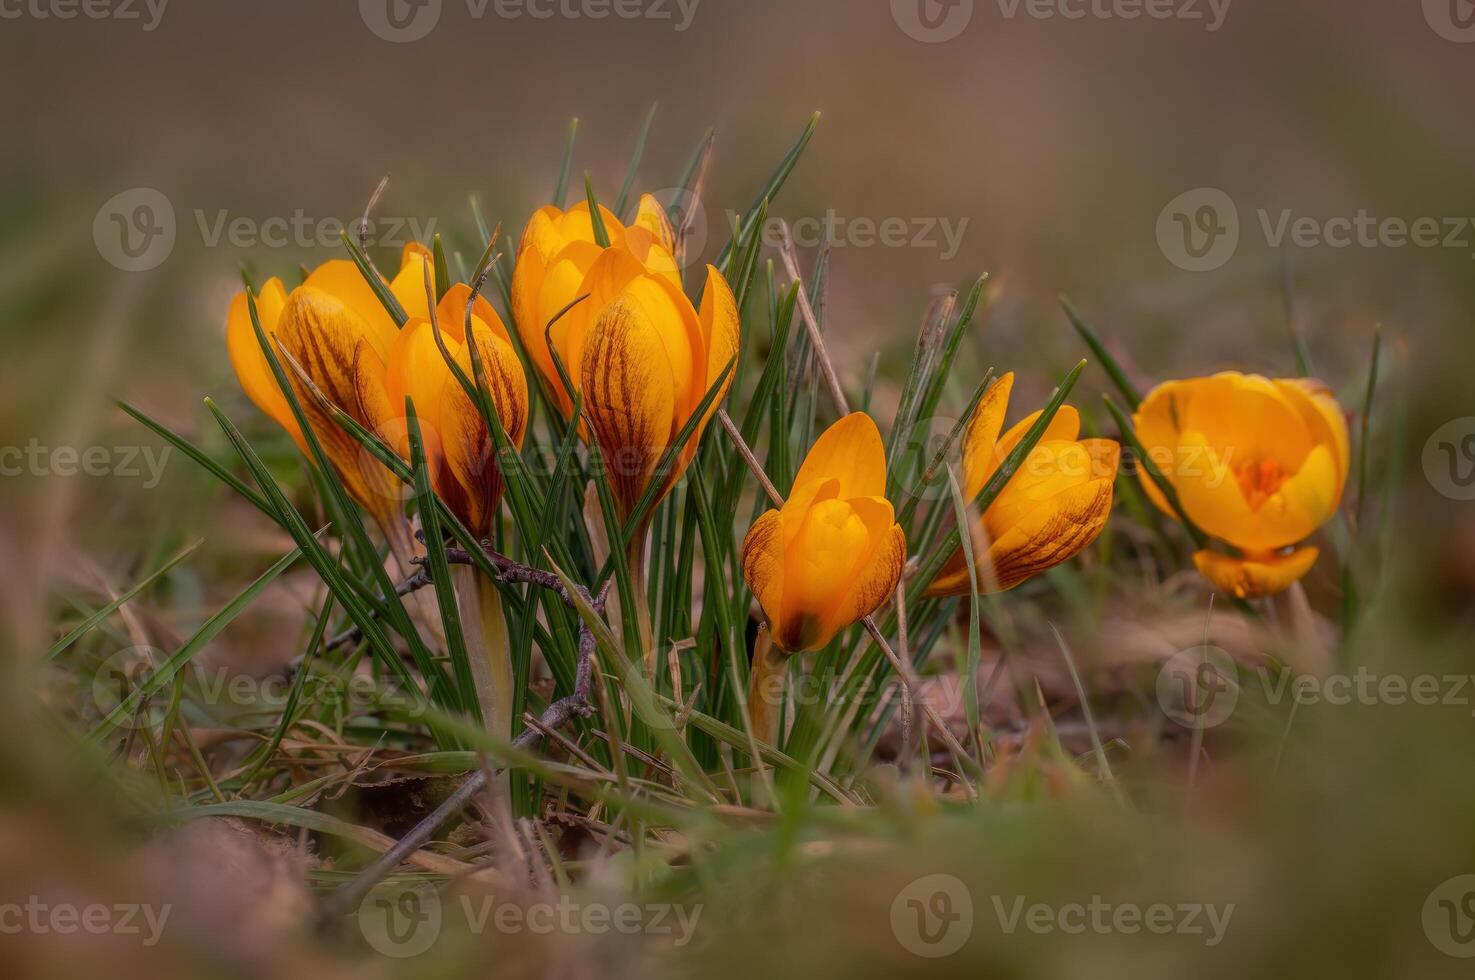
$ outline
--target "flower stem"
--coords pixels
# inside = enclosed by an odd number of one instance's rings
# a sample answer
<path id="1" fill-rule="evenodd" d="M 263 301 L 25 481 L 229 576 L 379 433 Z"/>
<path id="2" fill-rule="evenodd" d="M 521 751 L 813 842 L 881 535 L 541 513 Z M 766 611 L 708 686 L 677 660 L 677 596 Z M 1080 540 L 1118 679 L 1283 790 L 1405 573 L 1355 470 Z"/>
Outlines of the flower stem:
<path id="1" fill-rule="evenodd" d="M 627 555 L 632 581 L 636 622 L 643 655 L 643 662 L 646 679 L 654 681 L 656 667 L 656 650 L 653 641 L 653 631 L 648 598 L 648 576 L 646 548 L 647 534 L 642 531 L 632 539 Z"/>
<path id="2" fill-rule="evenodd" d="M 420 567 L 412 560 L 421 554 L 410 524 L 402 515 L 380 521 L 380 526 L 389 547 L 391 568 L 395 571 L 396 577 L 402 579 L 413 573 Z M 406 608 L 422 639 L 434 649 L 443 646 L 445 642 L 444 626 L 440 619 L 439 611 L 432 596 L 424 592 L 415 592 L 403 598 Z"/>
<path id="3" fill-rule="evenodd" d="M 782 695 L 791 657 L 774 645 L 769 630 L 765 628 L 758 631 L 749 677 L 748 710 L 754 738 L 772 745 L 777 744 Z"/>
<path id="4" fill-rule="evenodd" d="M 500 596 L 494 583 L 472 565 L 457 565 L 452 570 L 476 697 L 485 729 L 500 741 L 512 741 L 513 671 L 508 633 Z"/>

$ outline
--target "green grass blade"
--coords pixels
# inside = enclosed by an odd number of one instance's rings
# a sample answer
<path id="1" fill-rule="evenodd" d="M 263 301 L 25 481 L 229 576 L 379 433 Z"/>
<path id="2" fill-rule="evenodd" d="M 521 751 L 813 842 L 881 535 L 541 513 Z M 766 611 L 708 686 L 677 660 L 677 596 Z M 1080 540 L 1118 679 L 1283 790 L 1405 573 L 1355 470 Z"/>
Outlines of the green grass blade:
<path id="1" fill-rule="evenodd" d="M 249 788 L 272 759 L 295 720 L 296 710 L 311 673 L 311 667 L 314 656 L 320 651 L 333 606 L 334 598 L 330 589 L 316 619 L 312 636 L 303 655 L 283 708 L 281 718 L 272 735 L 261 751 L 256 761 L 238 783 L 244 789 Z"/>
<path id="2" fill-rule="evenodd" d="M 118 609 L 144 591 L 197 550 L 205 539 L 198 539 L 125 592 L 88 616 L 53 645 L 42 657 L 42 661 L 50 661 L 66 650 L 78 639 L 110 616 Z"/>
<path id="3" fill-rule="evenodd" d="M 915 431 L 917 419 L 926 417 L 918 415 L 923 389 L 930 380 L 930 374 L 933 363 L 940 355 L 946 322 L 956 301 L 955 293 L 946 298 L 930 303 L 917 337 L 913 355 L 904 381 L 896 416 L 885 441 L 888 481 L 888 496 L 893 495 L 896 483 L 906 468 L 901 461 L 909 458 L 909 450 L 914 448 Z"/>
<path id="4" fill-rule="evenodd" d="M 683 203 L 684 192 L 692 192 L 692 182 L 704 157 L 708 153 L 715 138 L 715 129 L 708 128 L 690 156 L 665 205 L 668 217 L 674 224 L 679 220 L 680 208 Z"/>
<path id="5" fill-rule="evenodd" d="M 908 500 L 901 510 L 896 521 L 905 528 L 909 528 L 916 510 L 931 484 L 942 469 L 946 460 L 961 437 L 982 399 L 995 382 L 994 371 L 990 368 L 976 387 L 964 409 L 950 430 L 948 435 L 920 476 L 917 486 L 908 494 Z"/>
<path id="6" fill-rule="evenodd" d="M 360 629 L 377 657 L 408 691 L 419 693 L 413 678 L 400 655 L 372 612 L 364 597 L 339 569 L 337 561 L 322 546 L 276 483 L 269 471 L 235 426 L 208 398 L 206 404 L 274 508 L 277 522 L 292 536 L 310 564 L 343 606 L 356 627 Z"/>
<path id="7" fill-rule="evenodd" d="M 1364 519 L 1371 420 L 1380 365 L 1381 345 L 1381 324 L 1375 328 L 1371 355 L 1360 420 L 1357 457 L 1356 496 L 1353 506 L 1353 518 L 1350 529 L 1343 527 L 1346 545 L 1343 550 L 1340 573 L 1342 592 L 1341 610 L 1342 642 L 1344 657 L 1350 650 L 1349 640 L 1355 626 L 1361 603 L 1357 578 L 1353 566 L 1362 534 Z"/>
<path id="8" fill-rule="evenodd" d="M 764 761 L 780 769 L 807 776 L 812 785 L 840 804 L 855 805 L 861 802 L 824 774 L 766 743 L 759 742 L 758 751 Z M 739 751 L 750 752 L 750 744 L 744 732 L 700 711 L 692 710 L 687 716 L 687 723 Z M 672 710 L 679 710 L 683 708 L 670 699 L 657 695 L 658 699 Z"/>
<path id="9" fill-rule="evenodd" d="M 608 248 L 612 243 L 594 192 L 591 175 L 586 171 L 584 178 L 586 197 L 589 206 L 590 216 L 594 238 L 597 245 L 602 248 Z"/>
<path id="10" fill-rule="evenodd" d="M 412 400 L 406 397 L 405 407 L 418 511 L 421 516 L 429 567 L 438 609 L 445 635 L 460 708 L 473 718 L 480 719 L 480 712 L 456 595 L 451 585 L 452 578 L 438 517 L 437 498 L 432 488 L 420 425 Z"/>
<path id="11" fill-rule="evenodd" d="M 1380 324 L 1375 327 L 1370 361 L 1359 428 L 1359 438 L 1357 472 L 1357 494 L 1354 506 L 1354 520 L 1356 528 L 1361 528 L 1365 508 L 1370 427 L 1380 366 L 1382 329 Z"/>
<path id="12" fill-rule="evenodd" d="M 557 564 L 550 561 L 551 568 L 572 600 L 578 616 L 595 634 L 597 647 L 608 655 L 603 659 L 607 669 L 618 677 L 622 691 L 628 698 L 637 718 L 652 732 L 675 766 L 692 787 L 701 789 L 709 802 L 715 802 L 721 795 L 699 764 L 685 741 L 677 734 L 675 721 L 642 674 L 639 658 L 631 660 L 620 651 L 611 631 L 584 596 L 580 594 L 577 586 Z"/>
<path id="13" fill-rule="evenodd" d="M 1288 250 L 1280 249 L 1281 267 L 1280 281 L 1283 305 L 1288 330 L 1291 336 L 1300 376 L 1311 377 L 1314 373 L 1310 355 L 1301 326 L 1300 314 L 1295 299 L 1291 254 Z"/>
<path id="14" fill-rule="evenodd" d="M 990 277 L 985 273 L 974 282 L 957 316 L 945 344 L 939 366 L 930 379 L 922 404 L 919 418 L 930 418 L 935 414 L 968 328 L 972 323 L 979 307 L 984 301 Z"/>
<path id="15" fill-rule="evenodd" d="M 646 144 L 659 104 L 653 102 L 646 116 L 637 137 L 635 148 L 613 210 L 614 214 L 624 220 L 631 191 L 644 155 Z"/>
<path id="16" fill-rule="evenodd" d="M 119 400 L 118 407 L 133 418 L 160 436 L 267 516 L 276 519 L 276 514 L 263 497 L 187 440 L 129 403 Z"/>
<path id="17" fill-rule="evenodd" d="M 757 211 L 764 203 L 774 199 L 786 182 L 814 134 L 820 118 L 820 112 L 815 112 L 811 116 L 800 136 L 765 183 L 746 212 L 747 216 L 740 222 L 733 239 L 724 247 L 715 264 L 720 269 L 724 269 L 738 239 L 747 235 Z"/>
<path id="18" fill-rule="evenodd" d="M 567 130 L 563 155 L 559 172 L 553 193 L 552 202 L 556 207 L 562 209 L 567 196 L 567 191 L 578 130 L 579 121 L 577 117 L 571 120 Z"/>
<path id="19" fill-rule="evenodd" d="M 435 297 L 438 302 L 451 288 L 452 282 L 441 235 L 437 232 L 432 239 L 432 251 L 434 271 L 435 291 Z"/>
<path id="20" fill-rule="evenodd" d="M 294 548 L 275 563 L 210 617 L 164 664 L 160 665 L 94 727 L 87 737 L 95 744 L 119 725 L 131 718 L 141 700 L 157 693 L 173 680 L 180 670 L 258 597 L 262 591 L 303 555 L 302 548 Z"/>
<path id="21" fill-rule="evenodd" d="M 359 271 L 397 326 L 403 327 L 408 320 L 408 316 L 397 298 L 374 269 L 367 256 L 357 242 L 344 230 L 341 237 Z"/>
<path id="22" fill-rule="evenodd" d="M 1198 548 L 1204 548 L 1208 542 L 1208 537 L 1187 515 L 1181 505 L 1175 489 L 1139 440 L 1130 419 L 1108 395 L 1102 395 L 1106 406 L 1116 422 L 1124 439 L 1137 458 L 1138 463 L 1163 495 Z"/>
<path id="23" fill-rule="evenodd" d="M 377 550 L 369 539 L 353 501 L 337 476 L 303 407 L 260 323 L 254 296 L 247 292 L 248 308 L 257 340 L 278 385 L 288 403 L 308 445 L 311 457 L 343 519 L 340 530 L 365 558 L 379 594 L 383 596 L 389 622 L 407 643 L 431 693 L 432 699 L 438 703 L 449 703 L 449 684 L 421 638 L 384 566 L 372 557 L 377 555 Z"/>
<path id="24" fill-rule="evenodd" d="M 980 586 L 975 556 L 971 544 L 961 548 L 970 581 L 968 634 L 963 681 L 965 696 L 964 707 L 970 738 L 979 731 L 980 718 L 977 676 L 981 658 L 980 625 Z M 963 490 L 950 466 L 947 473 L 957 527 L 961 536 L 967 535 L 971 543 L 970 522 Z"/>
<path id="25" fill-rule="evenodd" d="M 1131 411 L 1135 412 L 1142 401 L 1142 395 L 1130 379 L 1120 364 L 1109 352 L 1094 329 L 1084 320 L 1066 297 L 1061 295 L 1059 301 L 1069 321 L 1101 363 Z"/>

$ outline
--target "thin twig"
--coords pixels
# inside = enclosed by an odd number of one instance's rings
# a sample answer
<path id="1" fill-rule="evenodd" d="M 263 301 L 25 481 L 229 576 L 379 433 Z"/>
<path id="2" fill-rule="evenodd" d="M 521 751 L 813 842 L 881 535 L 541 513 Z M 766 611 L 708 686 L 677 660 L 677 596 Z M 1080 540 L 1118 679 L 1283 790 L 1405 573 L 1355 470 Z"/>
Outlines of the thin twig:
<path id="1" fill-rule="evenodd" d="M 779 507 L 783 505 L 784 499 L 769 478 L 749 446 L 748 446 L 730 417 L 723 408 L 718 408 L 719 420 L 732 439 L 737 450 L 744 459 L 755 477 L 760 483 L 773 504 Z"/>
<path id="2" fill-rule="evenodd" d="M 409 560 L 416 566 L 416 570 L 396 585 L 394 591 L 396 596 L 404 597 L 432 584 L 432 580 L 424 556 L 414 556 Z M 355 642 L 362 637 L 362 631 L 357 627 L 352 627 L 330 638 L 326 644 L 324 649 L 333 649 L 349 643 Z"/>
<path id="3" fill-rule="evenodd" d="M 688 186 L 681 189 L 688 199 L 683 202 L 680 226 L 675 229 L 674 256 L 679 269 L 685 270 L 687 264 L 686 260 L 687 240 L 704 193 L 711 161 L 715 134 L 709 130 L 705 139 L 697 167 Z"/>
<path id="4" fill-rule="evenodd" d="M 804 289 L 800 288 L 797 293 L 798 304 L 814 350 L 836 406 L 841 416 L 849 414 L 849 405 L 820 331 L 817 318 Z M 796 283 L 802 283 L 803 279 L 799 269 L 792 236 L 786 222 L 779 219 L 780 239 L 780 254 L 788 276 Z"/>
<path id="5" fill-rule="evenodd" d="M 488 783 L 488 769 L 479 767 L 445 801 L 370 865 L 325 900 L 323 910 L 325 921 L 336 920 L 354 909 L 374 886 L 429 840 L 440 827 L 467 806 Z M 544 730 L 560 728 L 576 717 L 586 717 L 594 712 L 589 697 L 593 674 L 594 634 L 587 624 L 581 624 L 576 677 L 573 693 L 550 704 L 539 718 L 537 726 L 524 729 L 511 743 L 514 749 L 531 750 L 541 742 Z M 487 554 L 503 582 L 529 583 L 555 591 L 571 608 L 576 608 L 574 598 L 555 575 L 516 562 L 487 548 Z M 577 593 L 597 612 L 602 612 L 607 602 L 609 589 L 607 584 L 597 597 L 591 597 L 585 588 L 577 587 Z M 448 549 L 447 558 L 451 563 L 471 564 L 471 554 L 461 549 Z"/>
<path id="6" fill-rule="evenodd" d="M 366 205 L 358 223 L 357 234 L 358 243 L 365 259 L 375 274 L 383 278 L 375 266 L 373 260 L 368 251 L 369 239 L 370 216 L 378 204 L 387 186 L 390 175 L 386 174 L 381 180 L 372 194 Z"/>
<path id="7" fill-rule="evenodd" d="M 940 735 L 961 766 L 966 761 L 978 773 L 983 772 L 978 763 L 969 756 L 931 704 L 925 699 L 917 698 L 916 677 L 910 666 L 904 663 L 887 641 L 872 617 L 868 616 L 860 621 L 896 671 L 905 692 L 909 691 L 915 703 L 920 702 L 921 708 L 931 724 L 938 729 Z"/>
<path id="8" fill-rule="evenodd" d="M 903 699 L 901 707 L 901 740 L 900 765 L 904 772 L 909 765 L 913 744 L 914 718 L 914 707 L 910 692 L 903 686 Z M 907 612 L 904 588 L 899 588 L 894 591 L 893 599 L 896 612 L 897 632 L 897 642 L 900 649 L 900 658 L 903 663 L 912 663 L 912 657 L 909 646 Z"/>

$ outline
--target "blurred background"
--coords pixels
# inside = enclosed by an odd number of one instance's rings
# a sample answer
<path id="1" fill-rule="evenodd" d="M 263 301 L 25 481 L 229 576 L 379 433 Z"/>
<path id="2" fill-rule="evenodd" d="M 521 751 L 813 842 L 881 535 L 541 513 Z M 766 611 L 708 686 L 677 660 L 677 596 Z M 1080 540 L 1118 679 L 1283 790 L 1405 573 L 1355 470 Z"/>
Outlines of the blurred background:
<path id="1" fill-rule="evenodd" d="M 88 809 L 85 788 L 59 782 L 50 744 L 66 738 L 32 717 L 23 667 L 50 644 L 62 596 L 124 587 L 196 536 L 207 540 L 177 588 L 205 609 L 240 589 L 240 567 L 283 552 L 285 539 L 113 407 L 122 396 L 206 446 L 222 446 L 200 403 L 209 394 L 238 419 L 249 414 L 224 352 L 224 312 L 245 264 L 260 280 L 341 255 L 336 228 L 357 218 L 378 181 L 389 174 L 373 241 L 385 258 L 410 238 L 440 232 L 473 264 L 479 251 L 468 198 L 514 242 L 554 186 L 570 118 L 580 119 L 574 164 L 607 200 L 617 194 L 646 112 L 659 104 L 635 190 L 669 193 L 708 127 L 716 147 L 698 218 L 708 259 L 815 110 L 822 114 L 811 146 L 771 211 L 791 222 L 807 262 L 827 227 L 833 240 L 827 326 L 843 374 L 856 385 L 880 352 L 875 408 L 884 426 L 926 306 L 939 292 L 990 274 L 993 299 L 963 354 L 977 378 L 987 366 L 1020 372 L 1019 404 L 1037 402 L 1084 351 L 1056 302 L 1067 294 L 1142 384 L 1230 367 L 1279 376 L 1296 371 L 1293 329 L 1303 336 L 1315 371 L 1351 408 L 1361 402 L 1375 326 L 1385 337 L 1372 469 L 1393 507 L 1389 577 L 1398 601 L 1366 639 L 1383 657 L 1428 656 L 1467 666 L 1475 584 L 1475 342 L 1475 130 L 1468 125 L 1475 42 L 1467 0 L 1384 3 L 1331 0 L 1185 0 L 1164 5 L 1105 0 L 625 0 L 247 2 L 0 0 L 0 64 L 11 96 L 0 105 L 0 464 L 0 605 L 8 670 L 0 796 L 17 805 L 0 826 L 1 870 L 33 840 L 114 832 L 52 821 Z M 1417 918 L 1428 876 L 1347 862 L 1374 841 L 1403 841 L 1452 876 L 1470 839 L 1469 720 L 1387 726 L 1385 744 L 1346 722 L 1294 770 L 1335 783 L 1320 797 L 1300 783 L 1243 806 L 1312 820 L 1289 827 L 1251 811 L 1237 829 L 1198 828 L 1219 860 L 1207 871 L 1246 903 L 1271 902 L 1257 930 L 1314 928 L 1286 883 L 1323 877 L 1341 929 L 1391 921 L 1380 957 L 1338 964 L 1349 973 L 1395 964 L 1404 943 L 1430 976 L 1459 965 L 1424 946 Z M 286 594 L 245 616 L 220 643 L 269 662 L 273 637 L 296 634 L 302 607 Z M 1217 960 L 1226 977 L 1268 957 L 1306 973 L 1288 938 Z M 1164 829 L 1118 821 L 1109 831 L 1125 876 L 1144 874 L 1122 855 Z M 1080 965 L 1019 951 L 1002 976 Z M 1092 369 L 1074 399 L 1105 429 L 1095 398 L 1108 381 Z M 955 827 L 917 856 L 986 839 Z M 744 965 L 743 932 L 719 943 L 717 963 Z M 1429 777 L 1416 782 L 1399 764 L 1427 745 Z M 1161 864 L 1181 870 L 1199 849 L 1184 839 Z M 1136 953 L 1125 948 L 1103 970 L 1124 974 Z M 1244 801 L 1230 784 L 1212 798 L 1231 810 Z M 848 894 L 845 868 L 818 891 Z M 784 934 L 785 923 L 761 916 L 754 929 Z"/>

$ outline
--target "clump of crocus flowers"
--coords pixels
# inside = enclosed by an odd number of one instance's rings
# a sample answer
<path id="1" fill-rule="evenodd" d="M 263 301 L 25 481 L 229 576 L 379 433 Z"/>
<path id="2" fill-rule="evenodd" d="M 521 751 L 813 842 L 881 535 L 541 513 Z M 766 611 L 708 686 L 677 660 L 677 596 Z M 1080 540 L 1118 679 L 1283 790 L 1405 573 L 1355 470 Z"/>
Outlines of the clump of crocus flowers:
<path id="1" fill-rule="evenodd" d="M 411 569 L 419 546 L 403 507 L 407 496 L 397 477 L 338 424 L 340 412 L 410 460 L 409 415 L 418 420 L 431 486 L 451 512 L 478 538 L 494 534 L 504 487 L 495 438 L 467 380 L 474 374 L 511 446 L 522 447 L 537 391 L 579 433 L 608 476 L 620 527 L 604 527 L 608 544 L 628 531 L 630 568 L 643 580 L 648 518 L 694 458 L 704 430 L 730 386 L 741 342 L 740 311 L 723 273 L 708 265 L 695 303 L 684 291 L 679 243 L 660 203 L 645 195 L 628 223 L 592 202 L 537 210 L 522 235 L 511 286 L 512 330 L 491 304 L 463 282 L 434 289 L 435 257 L 424 245 L 408 245 L 391 280 L 348 260 L 324 262 L 291 291 L 273 277 L 253 298 L 261 332 L 290 365 L 289 387 L 338 480 L 380 527 L 402 572 Z M 1273 594 L 1304 576 L 1318 555 L 1305 541 L 1336 512 L 1348 476 L 1348 434 L 1339 406 L 1320 382 L 1229 373 L 1163 383 L 1142 400 L 1134 418 L 1136 434 L 1167 480 L 1173 500 L 1144 473 L 1144 490 L 1159 508 L 1188 520 L 1214 542 L 1193 555 L 1197 566 L 1217 587 L 1244 599 Z M 879 428 L 868 414 L 845 413 L 810 446 L 786 499 L 753 522 L 739 549 L 741 572 L 764 618 L 749 677 L 748 713 L 756 736 L 774 742 L 785 674 L 793 656 L 822 649 L 891 601 L 908 568 L 907 540 L 887 493 L 887 454 Z M 1120 454 L 1116 441 L 1082 437 L 1079 413 L 1062 404 L 1006 481 L 995 476 L 1040 419 L 1039 411 L 1004 427 L 1015 376 L 1006 374 L 984 392 L 962 434 L 959 488 L 967 502 L 996 487 L 981 512 L 967 512 L 961 542 L 921 591 L 928 598 L 1005 591 L 1081 553 L 1101 534 L 1111 510 Z M 468 564 L 453 572 L 483 720 L 496 735 L 510 737 L 513 676 L 498 591 Z M 227 318 L 228 350 L 245 393 L 306 451 L 308 442 L 258 340 L 246 293 L 233 300 Z M 664 470 L 657 466 L 686 428 L 692 435 Z M 649 624 L 641 615 L 646 666 L 653 666 Z M 632 525 L 640 501 L 652 505 Z"/>
<path id="2" fill-rule="evenodd" d="M 353 261 L 333 260 L 320 266 L 289 294 L 275 277 L 264 285 L 255 303 L 262 332 L 286 355 L 293 392 L 328 460 L 347 491 L 377 522 L 402 573 L 409 574 L 417 547 L 403 507 L 406 494 L 394 474 L 368 452 L 334 420 L 328 406 L 340 410 L 409 460 L 408 415 L 412 405 L 423 437 L 433 488 L 468 529 L 483 537 L 489 532 L 504 490 L 493 443 L 484 417 L 451 371 L 447 355 L 469 376 L 472 366 L 469 347 L 476 345 L 488 394 L 512 444 L 522 446 L 528 415 L 528 384 L 507 330 L 493 308 L 464 284 L 454 284 L 432 305 L 430 251 L 412 244 L 403 250 L 400 271 L 386 285 L 407 318 L 400 327 Z M 459 566 L 455 585 L 469 644 L 476 647 L 470 658 L 479 707 L 488 730 L 505 738 L 512 734 L 512 671 L 501 604 L 494 586 L 468 566 Z M 227 348 L 245 393 L 306 451 L 306 440 L 257 340 L 245 292 L 234 298 L 227 319 Z M 437 633 L 434 607 L 421 601 L 414 605 L 431 634 Z"/>

